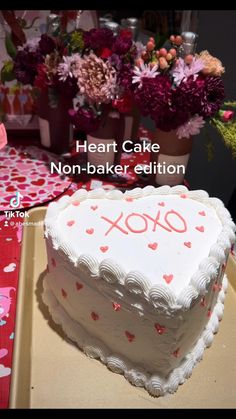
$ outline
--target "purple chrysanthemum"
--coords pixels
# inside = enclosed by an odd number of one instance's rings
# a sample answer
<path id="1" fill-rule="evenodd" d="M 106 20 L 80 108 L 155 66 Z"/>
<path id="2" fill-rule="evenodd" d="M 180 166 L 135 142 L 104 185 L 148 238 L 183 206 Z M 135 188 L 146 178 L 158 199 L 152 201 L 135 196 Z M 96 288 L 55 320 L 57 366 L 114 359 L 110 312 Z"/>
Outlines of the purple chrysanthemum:
<path id="1" fill-rule="evenodd" d="M 113 52 L 119 55 L 124 55 L 131 49 L 132 45 L 132 38 L 125 36 L 117 36 L 113 45 L 113 49 L 112 47 Z"/>
<path id="2" fill-rule="evenodd" d="M 199 114 L 202 107 L 202 102 L 204 95 L 204 80 L 198 77 L 195 81 L 193 75 L 186 80 L 187 81 L 182 81 L 177 88 L 173 89 L 172 94 L 172 106 L 177 109 L 185 109 L 189 114 L 189 116 L 196 114 Z"/>
<path id="3" fill-rule="evenodd" d="M 85 48 L 90 48 L 94 50 L 96 50 L 102 48 L 111 48 L 113 44 L 114 40 L 113 32 L 110 29 L 106 28 L 102 28 L 98 29 L 94 28 L 84 33 L 84 42 Z"/>
<path id="4" fill-rule="evenodd" d="M 55 50 L 56 46 L 56 45 L 55 41 L 51 37 L 46 34 L 41 35 L 41 38 L 38 45 L 40 53 L 45 56 L 46 55 L 51 53 Z"/>
<path id="5" fill-rule="evenodd" d="M 92 109 L 79 107 L 77 111 L 73 110 L 75 109 L 70 109 L 69 112 L 72 124 L 79 130 L 84 131 L 88 133 L 92 132 L 98 129 L 100 122 L 100 118 L 94 113 Z"/>
<path id="6" fill-rule="evenodd" d="M 29 51 L 26 47 L 26 49 L 18 51 L 18 52 L 14 60 L 14 73 L 16 77 L 17 80 L 23 84 L 33 84 L 36 76 L 37 76 L 37 65 L 43 62 L 43 58 L 41 54 L 38 53 L 40 52 L 34 51 Z"/>
<path id="7" fill-rule="evenodd" d="M 118 73 L 118 84 L 124 88 L 125 90 L 129 91 L 133 90 L 132 80 L 133 76 L 133 69 L 131 63 L 127 63 L 122 65 Z"/>
<path id="8" fill-rule="evenodd" d="M 165 108 L 169 106 L 168 105 L 170 99 L 170 95 L 171 83 L 168 76 L 162 75 L 153 78 L 143 78 L 142 83 L 142 89 L 136 88 L 135 93 L 135 100 L 140 109 L 141 113 L 145 116 L 150 115 L 151 117 L 160 111 L 160 108 L 164 106 Z"/>
<path id="9" fill-rule="evenodd" d="M 158 128 L 164 131 L 168 131 L 176 128 L 188 120 L 188 110 L 184 107 L 181 108 L 173 106 L 172 99 L 172 87 L 170 79 L 167 75 L 159 75 L 154 78 L 144 78 L 142 81 L 142 85 L 141 89 L 137 88 L 135 91 L 135 100 L 142 114 L 145 116 L 149 115 L 155 122 Z"/>
<path id="10" fill-rule="evenodd" d="M 112 54 L 108 59 L 109 63 L 118 71 L 122 68 L 122 61 L 118 54 Z"/>
<path id="11" fill-rule="evenodd" d="M 203 116 L 204 118 L 207 117 L 211 117 L 215 115 L 215 114 L 220 108 L 225 98 L 225 94 L 224 85 L 222 80 L 220 77 L 208 76 L 204 79 L 204 93 L 202 98 L 201 109 L 199 113 L 199 115 Z"/>

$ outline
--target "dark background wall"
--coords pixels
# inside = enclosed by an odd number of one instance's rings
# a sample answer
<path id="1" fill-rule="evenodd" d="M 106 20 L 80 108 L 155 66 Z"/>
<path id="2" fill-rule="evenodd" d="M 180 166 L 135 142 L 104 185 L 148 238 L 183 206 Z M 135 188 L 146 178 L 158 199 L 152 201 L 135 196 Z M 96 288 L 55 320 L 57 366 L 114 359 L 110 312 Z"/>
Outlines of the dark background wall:
<path id="1" fill-rule="evenodd" d="M 206 146 L 206 140 L 202 133 L 194 138 L 194 145 L 189 164 L 186 176 L 192 189 L 202 188 L 208 191 L 210 195 L 220 197 L 227 206 L 233 193 L 236 188 L 236 159 L 232 158 L 231 153 L 224 145 L 223 141 L 214 129 L 210 129 L 210 134 L 215 148 L 213 160 L 209 162 L 207 157 Z M 198 51 L 206 49 L 213 55 L 220 58 L 225 67 L 226 71 L 224 77 L 227 99 L 236 99 L 236 61 L 234 57 L 234 44 L 236 37 L 236 10 L 199 10 L 198 45 Z M 230 204 L 232 210 L 236 210 L 236 198 Z"/>

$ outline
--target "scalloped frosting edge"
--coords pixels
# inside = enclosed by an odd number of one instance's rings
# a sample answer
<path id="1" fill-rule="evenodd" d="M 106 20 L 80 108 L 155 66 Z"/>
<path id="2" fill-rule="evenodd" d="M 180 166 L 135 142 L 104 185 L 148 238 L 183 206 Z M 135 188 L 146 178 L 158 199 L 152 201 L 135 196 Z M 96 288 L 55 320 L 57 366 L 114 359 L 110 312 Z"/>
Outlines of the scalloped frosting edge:
<path id="1" fill-rule="evenodd" d="M 211 316 L 205 328 L 194 347 L 185 357 L 177 368 L 174 369 L 166 379 L 157 375 L 148 374 L 145 370 L 141 369 L 131 361 L 117 354 L 112 354 L 108 347 L 97 338 L 93 337 L 77 322 L 70 317 L 58 301 L 50 288 L 46 276 L 43 283 L 44 290 L 42 296 L 43 302 L 47 305 L 49 312 L 55 323 L 60 325 L 67 336 L 76 343 L 79 348 L 84 351 L 86 355 L 92 358 L 98 359 L 107 366 L 107 368 L 116 373 L 123 374 L 126 379 L 134 386 L 143 387 L 154 397 L 163 396 L 168 393 L 173 393 L 177 391 L 179 385 L 182 384 L 191 376 L 193 369 L 202 358 L 205 349 L 211 346 L 215 334 L 218 331 L 219 323 L 223 316 L 225 295 L 227 290 L 228 281 L 226 275 L 223 276 L 222 289 L 219 294 Z"/>
<path id="2" fill-rule="evenodd" d="M 112 283 L 118 282 L 130 291 L 141 296 L 152 303 L 154 307 L 159 308 L 167 307 L 173 311 L 181 309 L 185 310 L 189 309 L 192 301 L 200 295 L 205 295 L 209 283 L 215 277 L 221 264 L 226 263 L 229 251 L 235 240 L 235 234 L 236 228 L 233 222 L 230 214 L 222 202 L 217 198 L 210 198 L 207 192 L 202 190 L 189 191 L 185 186 L 180 185 L 172 187 L 166 186 L 156 187 L 149 185 L 143 188 L 137 188 L 123 193 L 116 189 L 108 192 L 101 188 L 96 189 L 89 191 L 82 189 L 77 190 L 72 196 L 64 196 L 57 201 L 53 202 L 49 205 L 45 219 L 45 238 L 51 237 L 53 247 L 57 250 L 61 250 L 64 255 L 73 263 L 75 267 L 79 267 L 89 273 L 95 278 L 102 278 L 106 281 Z M 61 247 L 59 241 L 54 233 L 57 215 L 75 201 L 83 201 L 87 199 L 109 199 L 116 200 L 129 198 L 136 199 L 152 195 L 168 195 L 170 194 L 185 194 L 189 198 L 195 200 L 213 208 L 222 223 L 222 230 L 218 238 L 216 243 L 211 246 L 209 254 L 200 264 L 198 270 L 191 278 L 189 285 L 186 286 L 178 296 L 165 285 L 156 285 L 152 286 L 149 281 L 141 272 L 133 271 L 126 273 L 121 266 L 111 259 L 104 259 L 100 264 L 96 258 L 88 254 L 81 254 L 78 258 L 73 252 L 69 245 L 66 249 Z"/>

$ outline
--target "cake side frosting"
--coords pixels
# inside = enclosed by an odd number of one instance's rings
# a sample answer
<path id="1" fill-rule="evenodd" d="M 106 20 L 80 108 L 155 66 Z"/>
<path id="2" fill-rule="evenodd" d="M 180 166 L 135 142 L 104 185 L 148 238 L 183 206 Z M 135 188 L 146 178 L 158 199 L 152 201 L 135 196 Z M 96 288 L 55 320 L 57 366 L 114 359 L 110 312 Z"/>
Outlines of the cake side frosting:
<path id="1" fill-rule="evenodd" d="M 194 366 L 201 358 L 205 347 L 210 345 L 223 313 L 223 301 L 227 283 L 224 273 L 228 255 L 235 238 L 235 227 L 228 212 L 219 199 L 211 198 L 203 191 L 188 191 L 184 186 L 136 189 L 123 194 L 117 190 L 107 193 L 103 190 L 78 191 L 71 197 L 63 197 L 56 203 L 50 204 L 45 221 L 45 232 L 48 260 L 48 272 L 44 280 L 43 298 L 55 322 L 61 324 L 66 334 L 88 355 L 99 359 L 115 372 L 123 373 L 132 384 L 142 386 L 154 396 L 176 391 L 177 387 L 190 375 Z"/>
<path id="2" fill-rule="evenodd" d="M 166 377 L 181 361 L 192 348 L 213 312 L 217 297 L 221 289 L 224 267 L 220 269 L 216 278 L 207 285 L 206 295 L 196 297 L 188 310 L 166 308 L 158 309 L 137 294 L 128 292 L 130 291 L 120 284 L 107 282 L 100 278 L 95 279 L 78 267 L 74 267 L 70 261 L 65 262 L 60 256 L 60 252 L 55 251 L 49 239 L 47 243 L 48 263 L 48 273 L 45 280 L 59 304 L 73 321 L 85 328 L 90 335 L 102 341 L 109 348 L 110 352 L 129 359 L 147 371 Z"/>
<path id="3" fill-rule="evenodd" d="M 102 278 L 109 283 L 120 284 L 132 292 L 141 296 L 152 303 L 157 308 L 167 307 L 171 310 L 188 309 L 194 299 L 206 292 L 207 284 L 217 275 L 220 265 L 225 263 L 234 238 L 235 227 L 228 212 L 224 207 L 221 201 L 215 198 L 209 198 L 205 191 L 188 191 L 184 186 L 155 188 L 148 185 L 145 189 L 137 188 L 124 194 L 117 190 L 106 192 L 100 189 L 89 192 L 81 189 L 70 197 L 64 197 L 49 206 L 45 222 L 45 236 L 52 238 L 52 246 L 61 252 L 61 257 L 69 258 L 74 265 L 91 274 L 94 279 Z"/>
<path id="4" fill-rule="evenodd" d="M 72 340 L 89 356 L 93 358 L 99 359 L 110 369 L 114 372 L 124 374 L 125 378 L 132 384 L 136 386 L 143 387 L 153 396 L 161 396 L 167 393 L 173 393 L 177 390 L 178 386 L 191 376 L 193 368 L 202 359 L 205 348 L 211 346 L 214 335 L 218 330 L 219 322 L 222 318 L 224 305 L 225 293 L 227 289 L 227 279 L 225 275 L 222 284 L 222 288 L 217 295 L 216 302 L 210 317 L 204 329 L 191 350 L 185 356 L 177 367 L 173 369 L 171 373 L 166 376 L 162 374 L 153 374 L 146 369 L 141 367 L 130 358 L 125 357 L 119 354 L 112 352 L 106 344 L 92 335 L 80 324 L 71 318 L 63 307 L 58 301 L 51 289 L 50 279 L 46 276 L 44 283 L 43 301 L 48 307 L 50 313 L 55 323 L 61 325 L 67 336 Z"/>

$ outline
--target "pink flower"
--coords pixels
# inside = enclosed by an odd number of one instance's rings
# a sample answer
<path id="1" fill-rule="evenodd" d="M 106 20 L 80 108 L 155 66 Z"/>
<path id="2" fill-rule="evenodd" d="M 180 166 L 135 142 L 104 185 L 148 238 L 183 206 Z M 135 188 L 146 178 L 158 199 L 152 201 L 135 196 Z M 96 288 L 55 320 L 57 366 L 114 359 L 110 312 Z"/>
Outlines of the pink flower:
<path id="1" fill-rule="evenodd" d="M 78 79 L 78 86 L 81 94 L 84 95 L 89 104 L 93 104 L 108 103 L 112 101 L 115 97 L 117 88 L 117 75 L 116 71 L 108 61 L 104 61 L 99 57 L 97 57 L 94 53 L 90 52 L 90 53 L 82 58 L 78 64 L 78 69 L 74 73 Z"/>
<path id="2" fill-rule="evenodd" d="M 184 138 L 190 138 L 191 136 L 199 134 L 201 128 L 204 126 L 205 122 L 203 119 L 203 117 L 196 114 L 185 123 L 179 127 L 177 128 L 176 132 L 177 136 L 179 139 Z"/>
<path id="3" fill-rule="evenodd" d="M 184 82 L 188 77 L 193 76 L 194 76 L 194 80 L 196 79 L 197 75 L 202 69 L 204 67 L 203 63 L 200 58 L 193 57 L 193 59 L 191 63 L 190 64 L 186 64 L 184 60 L 182 58 L 178 58 L 178 59 L 171 73 L 173 75 L 175 83 L 179 85 L 183 79 Z"/>
<path id="4" fill-rule="evenodd" d="M 228 110 L 221 110 L 219 111 L 220 115 L 220 119 L 224 122 L 227 122 L 233 119 L 234 115 L 234 111 Z"/>
<path id="5" fill-rule="evenodd" d="M 155 78 L 159 73 L 157 72 L 158 66 L 159 65 L 154 65 L 152 69 L 150 66 L 143 63 L 141 63 L 140 66 L 140 68 L 136 66 L 135 67 L 134 71 L 133 71 L 135 75 L 133 76 L 132 83 L 139 83 L 139 86 L 137 87 L 141 88 L 142 86 L 142 79 L 145 78 Z"/>

